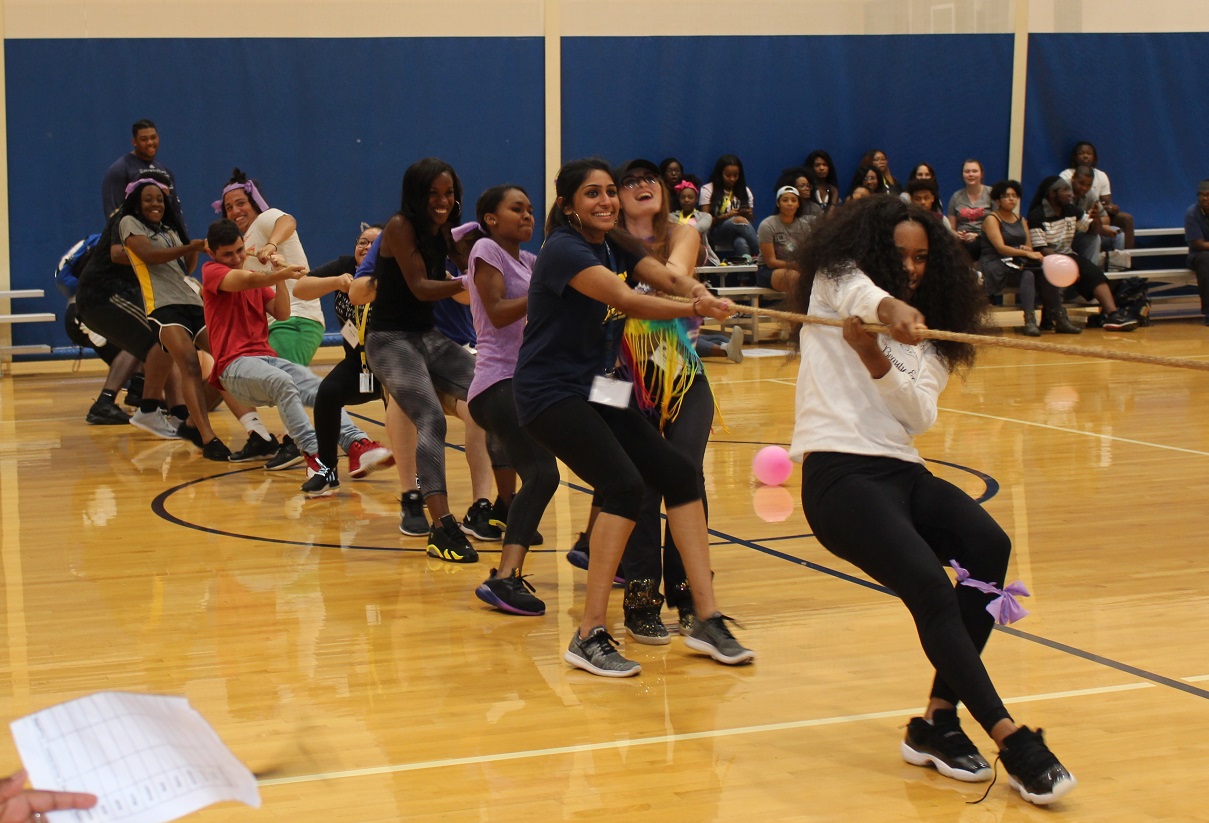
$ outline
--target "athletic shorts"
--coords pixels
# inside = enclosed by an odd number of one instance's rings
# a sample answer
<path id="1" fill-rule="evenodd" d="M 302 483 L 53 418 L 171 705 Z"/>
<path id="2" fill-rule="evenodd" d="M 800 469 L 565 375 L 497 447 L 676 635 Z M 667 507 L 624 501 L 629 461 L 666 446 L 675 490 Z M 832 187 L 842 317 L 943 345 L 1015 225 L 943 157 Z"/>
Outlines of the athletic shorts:
<path id="1" fill-rule="evenodd" d="M 158 345 L 158 327 L 153 328 L 147 319 L 137 290 L 128 292 L 118 290 L 94 302 L 92 292 L 86 293 L 82 289 L 76 304 L 81 318 L 86 326 L 118 347 L 143 361 L 153 346 Z"/>
<path id="2" fill-rule="evenodd" d="M 153 325 L 157 325 L 161 328 L 169 326 L 181 326 L 189 332 L 191 338 L 195 341 L 206 327 L 203 307 L 198 305 L 182 304 L 170 304 L 158 308 L 152 311 L 148 318 Z"/>

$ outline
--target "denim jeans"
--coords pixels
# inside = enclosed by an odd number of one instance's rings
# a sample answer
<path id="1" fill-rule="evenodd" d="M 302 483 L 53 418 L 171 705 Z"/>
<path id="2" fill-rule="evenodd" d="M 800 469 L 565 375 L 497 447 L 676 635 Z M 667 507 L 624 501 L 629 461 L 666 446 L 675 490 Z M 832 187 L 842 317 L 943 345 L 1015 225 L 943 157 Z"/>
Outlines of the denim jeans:
<path id="1" fill-rule="evenodd" d="M 246 356 L 238 358 L 226 367 L 221 376 L 221 381 L 226 389 L 240 401 L 255 406 L 276 406 L 286 431 L 303 453 L 316 455 L 318 444 L 317 437 L 305 407 L 313 407 L 321 379 L 308 368 L 278 357 L 268 356 Z M 351 419 L 342 410 L 341 419 L 340 442 L 346 453 L 351 445 L 367 436 L 351 423 Z"/>
<path id="2" fill-rule="evenodd" d="M 715 247 L 732 247 L 735 256 L 749 255 L 754 258 L 759 254 L 759 243 L 756 230 L 750 223 L 737 223 L 733 219 L 714 224 L 713 235 Z"/>

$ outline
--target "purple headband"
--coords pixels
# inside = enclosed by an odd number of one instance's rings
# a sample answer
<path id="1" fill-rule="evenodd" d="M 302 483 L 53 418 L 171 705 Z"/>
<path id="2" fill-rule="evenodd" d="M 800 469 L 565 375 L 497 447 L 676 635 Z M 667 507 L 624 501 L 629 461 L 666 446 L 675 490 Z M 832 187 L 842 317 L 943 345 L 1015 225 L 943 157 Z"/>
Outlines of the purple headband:
<path id="1" fill-rule="evenodd" d="M 226 186 L 222 191 L 222 195 L 219 200 L 212 203 L 212 207 L 217 214 L 223 215 L 223 199 L 226 193 L 236 190 L 242 190 L 246 192 L 251 200 L 262 213 L 266 211 L 270 208 L 258 191 L 254 183 L 250 180 L 243 183 L 232 183 Z"/>
<path id="2" fill-rule="evenodd" d="M 169 188 L 164 184 L 156 180 L 149 178 L 139 178 L 127 185 L 125 189 L 125 195 L 128 197 L 136 188 L 142 184 L 152 184 L 157 186 L 166 194 L 170 194 Z"/>
<path id="3" fill-rule="evenodd" d="M 481 229 L 479 225 L 476 221 L 470 221 L 453 228 L 451 231 L 452 238 L 454 242 L 458 242 L 466 235 L 475 230 Z"/>

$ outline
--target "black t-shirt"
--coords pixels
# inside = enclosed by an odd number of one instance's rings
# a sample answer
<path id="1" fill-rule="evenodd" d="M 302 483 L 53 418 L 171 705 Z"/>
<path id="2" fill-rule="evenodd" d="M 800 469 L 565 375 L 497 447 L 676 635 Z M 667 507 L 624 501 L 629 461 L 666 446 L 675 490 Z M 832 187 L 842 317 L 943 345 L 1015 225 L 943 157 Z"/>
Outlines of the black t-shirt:
<path id="1" fill-rule="evenodd" d="M 426 332 L 434 327 L 432 302 L 418 299 L 408 285 L 396 258 L 379 255 L 376 262 L 375 273 L 377 281 L 377 292 L 368 327 L 372 331 Z M 442 281 L 448 279 L 444 268 L 445 256 L 442 241 L 440 251 L 431 251 L 423 255 L 428 279 Z"/>
<path id="2" fill-rule="evenodd" d="M 561 226 L 548 237 L 535 262 L 528 295 L 528 318 L 514 376 L 514 391 L 519 421 L 523 426 L 557 401 L 574 396 L 588 397 L 593 378 L 613 368 L 620 345 L 625 318 L 621 313 L 569 286 L 569 281 L 581 272 L 601 264 L 615 273 L 632 288 L 637 283 L 631 274 L 639 259 L 607 240 L 600 245 L 589 243 L 579 232 Z"/>
<path id="3" fill-rule="evenodd" d="M 335 259 L 309 271 L 309 276 L 321 278 L 338 277 L 344 274 L 356 274 L 357 264 L 353 255 L 343 255 Z M 336 317 L 341 328 L 350 320 L 356 325 L 358 321 L 355 312 L 357 308 L 352 305 L 346 293 L 342 291 L 336 291 L 333 298 Z M 358 354 L 359 348 L 355 349 L 343 340 L 346 357 L 359 359 Z M 363 307 L 368 311 L 372 306 Z"/>
<path id="4" fill-rule="evenodd" d="M 110 255 L 111 246 L 120 242 L 117 229 L 122 216 L 119 212 L 109 219 L 101 233 L 97 245 L 79 276 L 77 300 L 86 304 L 106 300 L 113 294 L 140 294 L 138 282 L 132 267 L 112 262 Z M 135 302 L 141 306 L 141 295 Z"/>

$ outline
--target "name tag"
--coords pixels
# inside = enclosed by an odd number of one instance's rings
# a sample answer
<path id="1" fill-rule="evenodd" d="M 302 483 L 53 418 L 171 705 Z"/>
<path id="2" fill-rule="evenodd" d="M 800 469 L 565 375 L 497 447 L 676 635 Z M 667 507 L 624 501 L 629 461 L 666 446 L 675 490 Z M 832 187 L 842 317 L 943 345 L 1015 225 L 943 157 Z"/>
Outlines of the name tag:
<path id="1" fill-rule="evenodd" d="M 632 386 L 630 382 L 615 379 L 598 374 L 593 380 L 589 396 L 589 402 L 617 408 L 624 408 L 628 407 L 632 393 Z"/>
<path id="2" fill-rule="evenodd" d="M 344 340 L 354 349 L 358 347 L 359 343 L 359 335 L 357 327 L 350 321 L 346 321 L 341 330 L 341 334 Z"/>
<path id="3" fill-rule="evenodd" d="M 363 371 L 359 374 L 359 391 L 363 394 L 370 394 L 374 393 L 374 382 L 373 375 L 371 372 Z"/>

